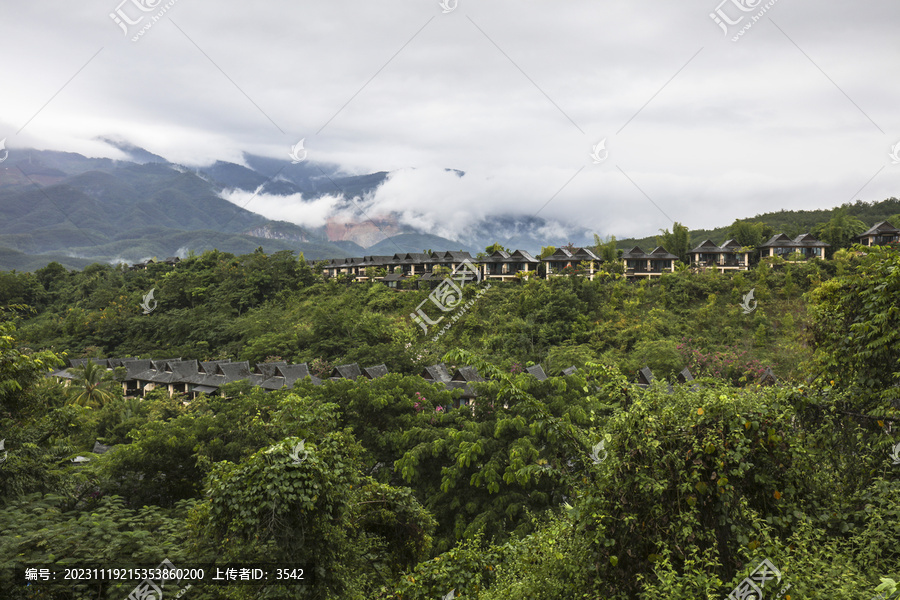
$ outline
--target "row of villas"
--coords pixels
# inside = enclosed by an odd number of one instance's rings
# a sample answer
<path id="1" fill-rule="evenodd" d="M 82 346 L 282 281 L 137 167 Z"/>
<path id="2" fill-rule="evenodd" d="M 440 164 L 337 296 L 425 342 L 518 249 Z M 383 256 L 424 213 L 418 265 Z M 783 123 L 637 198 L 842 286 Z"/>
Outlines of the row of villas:
<path id="1" fill-rule="evenodd" d="M 124 396 L 143 398 L 149 392 L 157 388 L 166 390 L 170 397 L 181 393 L 194 400 L 201 394 L 221 394 L 220 388 L 227 384 L 244 380 L 267 391 L 293 388 L 295 383 L 308 378 L 313 385 L 321 385 L 326 381 L 369 379 L 376 379 L 387 375 L 389 371 L 384 364 L 362 369 L 357 363 L 335 366 L 324 380 L 312 374 L 307 363 L 293 364 L 278 362 L 259 363 L 252 369 L 248 361 L 236 362 L 228 360 L 206 361 L 171 359 L 101 358 L 97 359 L 70 359 L 68 367 L 47 374 L 68 386 L 76 376 L 71 370 L 83 367 L 89 360 L 100 367 L 113 372 L 122 367 L 120 380 Z M 471 384 L 485 381 L 476 368 L 467 366 L 453 369 L 442 363 L 424 368 L 420 375 L 428 382 L 443 385 L 448 391 L 461 390 L 452 407 L 469 404 L 477 395 Z M 540 364 L 526 368 L 525 372 L 543 381 L 549 379 Z M 562 371 L 564 376 L 574 374 L 578 369 L 574 366 Z"/>
<path id="2" fill-rule="evenodd" d="M 397 287 L 400 282 L 416 276 L 423 282 L 443 280 L 443 273 L 455 270 L 466 261 L 470 262 L 481 278 L 486 280 L 513 281 L 520 275 L 536 275 L 542 265 L 545 278 L 568 274 L 577 269 L 592 280 L 604 261 L 588 248 L 559 248 L 551 255 L 538 259 L 522 249 L 512 252 L 498 251 L 481 258 L 473 258 L 468 252 L 400 253 L 389 256 L 367 256 L 360 258 L 343 258 L 324 261 L 323 274 L 331 278 L 347 274 L 361 281 L 372 280 L 382 281 L 391 287 Z M 722 272 L 749 270 L 752 249 L 744 247 L 733 238 L 719 245 L 707 239 L 689 252 L 691 266 L 694 270 L 715 269 Z M 623 253 L 619 260 L 623 261 L 625 275 L 629 278 L 653 278 L 674 270 L 677 257 L 660 246 L 647 253 L 637 246 Z M 798 253 L 805 259 L 816 258 L 823 259 L 830 245 L 807 233 L 792 239 L 784 234 L 777 234 L 754 250 L 762 257 L 786 257 Z M 900 238 L 900 231 L 887 222 L 880 222 L 854 239 L 864 246 L 896 244 Z"/>
<path id="3" fill-rule="evenodd" d="M 293 364 L 282 362 L 259 363 L 251 369 L 248 361 L 234 362 L 228 360 L 206 361 L 171 359 L 101 358 L 97 359 L 69 359 L 69 366 L 47 374 L 67 386 L 76 378 L 75 370 L 91 361 L 100 367 L 117 374 L 122 386 L 124 396 L 130 398 L 142 398 L 155 389 L 165 390 L 170 398 L 181 393 L 192 401 L 202 395 L 224 395 L 220 388 L 226 384 L 243 381 L 267 391 L 293 388 L 297 381 L 309 380 L 316 387 L 328 381 L 376 379 L 389 374 L 385 364 L 361 369 L 357 363 L 335 366 L 324 380 L 312 374 L 307 363 Z M 446 409 L 470 406 L 477 396 L 473 384 L 487 381 L 475 367 L 467 366 L 452 368 L 443 363 L 425 367 L 419 374 L 425 381 L 442 386 L 449 391 L 460 390 Z M 653 384 L 655 379 L 649 367 L 644 367 L 637 374 L 635 384 L 644 389 Z M 549 379 L 542 366 L 538 364 L 525 368 L 524 373 L 542 382 Z M 774 385 L 777 379 L 768 367 L 756 383 L 760 385 Z M 675 377 L 679 383 L 689 383 L 695 379 L 686 367 Z M 577 373 L 577 367 L 572 366 L 563 370 L 561 376 L 566 377 Z M 670 383 L 668 389 L 671 394 L 673 389 Z"/>

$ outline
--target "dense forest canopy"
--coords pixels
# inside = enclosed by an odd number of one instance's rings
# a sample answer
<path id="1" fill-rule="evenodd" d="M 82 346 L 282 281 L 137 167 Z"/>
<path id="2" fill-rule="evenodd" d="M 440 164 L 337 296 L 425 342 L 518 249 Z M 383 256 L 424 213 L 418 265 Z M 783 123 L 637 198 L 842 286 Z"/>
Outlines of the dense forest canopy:
<path id="1" fill-rule="evenodd" d="M 314 586 L 191 586 L 184 598 L 441 598 L 538 598 L 671 599 L 723 598 L 742 584 L 765 559 L 779 570 L 764 597 L 870 599 L 878 592 L 895 593 L 900 575 L 900 252 L 855 246 L 827 260 L 761 262 L 748 271 L 726 274 L 678 269 L 653 281 L 629 282 L 613 269 L 602 269 L 592 281 L 577 275 L 462 289 L 472 306 L 436 341 L 408 317 L 430 290 L 392 290 L 382 284 L 323 279 L 318 268 L 288 251 L 237 256 L 215 251 L 139 271 L 99 264 L 74 272 L 53 263 L 32 273 L 0 272 L 0 458 L 0 552 L 8 566 L 75 562 L 122 564 L 294 563 L 314 566 Z M 67 387 L 44 375 L 68 358 L 128 357 L 307 362 L 323 375 L 339 364 L 386 365 L 391 373 L 375 380 L 298 381 L 291 390 L 266 391 L 241 381 L 189 402 L 160 388 L 139 397 L 124 397 L 117 373 L 85 364 Z M 137 582 L 23 586 L 9 567 L 0 571 L 2 598 L 125 599 Z M 473 405 L 447 410 L 459 393 L 421 378 L 423 367 L 440 363 L 476 367 L 484 378 Z M 857 230 L 849 210 L 823 222 L 830 236 Z M 648 387 L 635 385 L 637 371 L 647 366 L 658 379 Z M 536 363 L 552 377 L 542 381 L 522 371 Z M 140 307 L 151 288 L 158 303 L 149 315 Z M 777 375 L 777 385 L 759 385 L 767 366 Z M 751 289 L 758 304 L 750 313 L 741 306 Z M 675 377 L 686 366 L 696 379 L 682 384 Z M 606 239 L 597 252 L 613 253 L 615 240 Z M 113 449 L 95 454 L 95 442 Z"/>

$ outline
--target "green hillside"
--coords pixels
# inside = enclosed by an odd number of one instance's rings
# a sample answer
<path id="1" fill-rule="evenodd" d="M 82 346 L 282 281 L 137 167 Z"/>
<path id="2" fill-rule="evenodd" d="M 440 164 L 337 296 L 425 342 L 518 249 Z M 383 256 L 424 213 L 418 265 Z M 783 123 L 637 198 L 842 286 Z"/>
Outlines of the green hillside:
<path id="1" fill-rule="evenodd" d="M 615 600 L 723 598 L 742 593 L 754 576 L 769 598 L 869 598 L 896 592 L 900 578 L 900 393 L 900 253 L 876 247 L 819 260 L 730 274 L 678 272 L 635 284 L 617 275 L 466 285 L 457 305 L 426 333 L 409 316 L 419 307 L 438 317 L 427 290 L 393 290 L 379 283 L 346 283 L 324 279 L 290 251 L 236 255 L 215 251 L 134 271 L 97 263 L 75 272 L 53 263 L 32 273 L 0 272 L 0 556 L 0 586 L 6 599 L 109 600 L 128 597 L 141 581 L 24 582 L 26 566 L 94 563 L 154 567 L 166 560 L 177 568 L 279 563 L 316 580 L 308 586 L 220 587 L 197 579 L 168 582 L 175 593 L 200 600 L 227 598 L 396 599 L 605 598 Z M 90 363 L 73 371 L 69 387 L 43 376 L 64 357 L 142 357 L 306 363 L 323 384 L 301 379 L 290 389 L 267 391 L 240 381 L 220 387 L 221 395 L 170 396 L 164 383 L 138 397 L 123 397 L 124 370 L 108 371 Z M 475 403 L 459 404 L 463 387 L 429 383 L 421 373 L 440 361 L 464 379 L 463 366 L 475 367 L 486 380 L 469 379 Z M 351 363 L 387 366 L 385 377 L 328 380 L 333 366 Z M 536 363 L 551 376 L 544 381 L 522 372 Z M 649 386 L 635 383 L 645 367 L 657 378 Z M 156 301 L 147 315 L 140 304 L 151 289 Z"/>

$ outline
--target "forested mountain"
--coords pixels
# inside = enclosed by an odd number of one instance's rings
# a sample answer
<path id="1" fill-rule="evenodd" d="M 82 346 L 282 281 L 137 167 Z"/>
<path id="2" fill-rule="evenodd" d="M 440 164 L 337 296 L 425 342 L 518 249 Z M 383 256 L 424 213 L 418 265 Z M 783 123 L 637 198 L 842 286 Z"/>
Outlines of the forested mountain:
<path id="1" fill-rule="evenodd" d="M 768 598 L 869 598 L 897 591 L 900 561 L 900 253 L 876 247 L 837 254 L 833 260 L 766 265 L 734 274 L 681 271 L 637 284 L 603 271 L 593 282 L 576 275 L 522 283 L 467 284 L 442 336 L 426 335 L 410 317 L 430 291 L 393 290 L 379 283 L 327 281 L 291 252 L 233 255 L 216 251 L 133 271 L 96 263 L 77 273 L 54 263 L 32 273 L 0 273 L 0 490 L 0 551 L 9 566 L 92 563 L 191 566 L 286 562 L 315 576 L 315 584 L 300 587 L 214 586 L 194 580 L 171 584 L 175 593 L 200 600 L 226 598 L 417 599 L 606 598 L 621 600 L 723 598 L 762 583 Z M 88 364 L 75 370 L 69 387 L 43 375 L 66 356 L 303 362 L 325 379 L 335 364 L 387 365 L 390 374 L 373 380 L 298 381 L 291 390 L 266 391 L 238 381 L 190 402 L 162 387 L 125 399 L 117 373 Z M 23 585 L 25 572 L 0 568 L 3 598 L 125 599 L 139 581 Z M 422 379 L 423 368 L 443 361 L 451 368 L 474 366 L 483 377 L 472 405 L 453 408 L 460 392 Z M 649 386 L 636 385 L 636 374 L 648 366 L 658 380 Z M 537 363 L 552 377 L 544 381 L 522 371 Z M 776 374 L 775 386 L 760 384 L 766 367 Z M 695 379 L 680 384 L 677 376 L 686 366 Z M 151 312 L 144 307 L 150 289 L 156 292 Z"/>
<path id="2" fill-rule="evenodd" d="M 778 233 L 784 233 L 792 238 L 804 233 L 810 233 L 821 236 L 826 225 L 837 218 L 855 220 L 859 222 L 859 226 L 865 225 L 864 229 L 859 229 L 858 233 L 879 222 L 886 220 L 900 228 L 900 200 L 894 197 L 878 202 L 864 202 L 846 203 L 833 209 L 787 211 L 783 210 L 740 219 L 729 225 L 710 230 L 702 229 L 690 230 L 689 243 L 692 249 L 708 238 L 715 243 L 721 243 L 732 237 L 738 237 L 742 231 L 755 227 L 759 239 L 765 240 Z M 659 235 L 639 239 L 631 238 L 618 240 L 618 247 L 625 249 L 638 245 L 646 249 L 654 247 L 660 240 Z M 748 245 L 757 245 L 755 241 L 747 240 Z M 758 237 L 751 234 L 752 239 Z M 849 245 L 849 241 L 841 246 Z"/>

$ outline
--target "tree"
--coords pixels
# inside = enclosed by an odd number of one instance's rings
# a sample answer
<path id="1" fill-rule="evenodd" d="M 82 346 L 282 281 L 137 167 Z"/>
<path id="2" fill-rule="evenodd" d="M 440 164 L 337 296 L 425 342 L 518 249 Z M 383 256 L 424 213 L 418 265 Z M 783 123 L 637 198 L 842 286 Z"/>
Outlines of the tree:
<path id="1" fill-rule="evenodd" d="M 852 238 L 868 229 L 862 221 L 853 216 L 848 214 L 846 206 L 842 206 L 834 210 L 832 218 L 827 223 L 821 224 L 814 228 L 812 232 L 815 236 L 831 245 L 831 251 L 842 248 L 846 248 L 850 246 L 852 242 Z"/>
<path id="2" fill-rule="evenodd" d="M 32 388 L 41 380 L 42 374 L 63 363 L 62 359 L 51 351 L 34 352 L 19 348 L 16 335 L 16 328 L 12 322 L 0 321 L 0 418 L 7 416 L 17 417 L 33 404 Z M 0 309 L 0 317 L 5 313 Z"/>
<path id="3" fill-rule="evenodd" d="M 656 238 L 657 245 L 664 247 L 666 250 L 675 255 L 683 262 L 688 262 L 688 254 L 691 249 L 690 244 L 690 237 L 688 228 L 678 222 L 674 222 L 671 234 L 668 230 L 660 230 L 662 235 Z"/>
<path id="4" fill-rule="evenodd" d="M 605 263 L 611 263 L 619 259 L 620 254 L 616 247 L 616 240 L 615 236 L 610 236 L 606 238 L 602 239 L 596 234 L 594 234 L 594 244 L 590 249 Z"/>
<path id="5" fill-rule="evenodd" d="M 89 359 L 83 366 L 71 369 L 75 376 L 70 385 L 69 394 L 74 404 L 89 407 L 98 407 L 102 406 L 114 398 L 116 390 L 121 389 L 115 380 L 113 374 Z"/>
<path id="6" fill-rule="evenodd" d="M 774 230 L 762 222 L 755 222 L 737 219 L 728 229 L 728 236 L 746 247 L 754 247 L 758 246 L 767 240 L 774 234 Z"/>
<path id="7" fill-rule="evenodd" d="M 511 250 L 503 246 L 498 242 L 494 242 L 493 244 L 486 247 L 484 252 L 477 254 L 476 258 L 483 258 L 489 256 L 498 251 L 502 251 L 507 253 L 511 253 Z"/>

